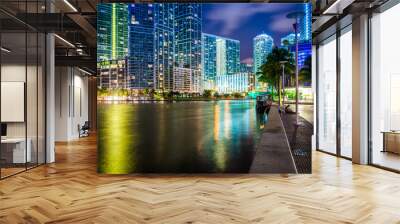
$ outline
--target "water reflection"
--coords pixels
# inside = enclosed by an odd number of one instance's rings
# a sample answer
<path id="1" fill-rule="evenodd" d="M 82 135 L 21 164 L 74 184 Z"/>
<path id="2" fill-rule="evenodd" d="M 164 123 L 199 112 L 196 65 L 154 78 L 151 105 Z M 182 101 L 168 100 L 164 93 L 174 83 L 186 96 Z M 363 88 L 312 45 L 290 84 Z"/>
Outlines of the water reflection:
<path id="1" fill-rule="evenodd" d="M 265 118 L 256 114 L 254 101 L 230 101 L 206 102 L 199 101 L 195 102 L 159 103 L 119 104 L 98 104 L 99 127 L 98 140 L 99 160 L 98 170 L 102 173 L 132 173 L 136 172 L 143 173 L 151 172 L 158 173 L 203 173 L 222 172 L 247 173 L 253 160 L 255 146 L 258 142 L 261 130 L 260 126 L 265 122 Z"/>

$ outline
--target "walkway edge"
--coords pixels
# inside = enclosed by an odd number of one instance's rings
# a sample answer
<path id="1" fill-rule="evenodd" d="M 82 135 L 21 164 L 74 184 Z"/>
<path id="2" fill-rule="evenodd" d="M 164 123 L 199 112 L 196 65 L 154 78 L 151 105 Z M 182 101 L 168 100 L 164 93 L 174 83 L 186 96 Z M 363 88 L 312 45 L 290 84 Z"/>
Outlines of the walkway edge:
<path id="1" fill-rule="evenodd" d="M 288 173 L 297 174 L 296 165 L 295 167 L 294 159 L 291 153 L 290 145 L 279 113 L 277 107 L 272 107 L 269 113 L 267 122 L 262 133 L 260 140 L 256 147 L 256 150 L 253 162 L 250 168 L 250 173 L 276 173 L 274 174 Z"/>

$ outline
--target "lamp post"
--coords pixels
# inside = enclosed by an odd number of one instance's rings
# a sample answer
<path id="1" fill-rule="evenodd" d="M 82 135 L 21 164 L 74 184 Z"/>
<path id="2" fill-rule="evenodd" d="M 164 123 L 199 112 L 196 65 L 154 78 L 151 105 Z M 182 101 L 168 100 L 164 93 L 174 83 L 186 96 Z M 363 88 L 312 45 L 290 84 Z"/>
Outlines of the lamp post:
<path id="1" fill-rule="evenodd" d="M 289 62 L 287 61 L 280 61 L 280 63 L 282 67 L 282 86 L 283 94 L 282 105 L 284 109 L 283 111 L 285 112 L 285 71 L 284 73 L 285 67 L 285 63 Z"/>
<path id="2" fill-rule="evenodd" d="M 295 40 L 296 48 L 295 59 L 296 71 L 295 75 L 296 83 L 296 118 L 295 125 L 299 125 L 298 118 L 298 105 L 299 95 L 299 91 L 298 68 L 298 24 L 298 20 L 304 16 L 305 14 L 304 12 L 300 11 L 296 12 L 294 12 L 287 14 L 287 18 L 295 19 L 295 24 L 294 22 L 293 27 L 295 31 Z"/>

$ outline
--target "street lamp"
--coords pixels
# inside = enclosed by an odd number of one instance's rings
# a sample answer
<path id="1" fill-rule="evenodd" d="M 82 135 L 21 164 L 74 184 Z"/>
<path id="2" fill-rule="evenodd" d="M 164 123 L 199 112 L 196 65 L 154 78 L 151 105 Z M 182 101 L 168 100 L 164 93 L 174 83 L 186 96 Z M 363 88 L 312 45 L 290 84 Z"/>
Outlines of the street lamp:
<path id="1" fill-rule="evenodd" d="M 285 63 L 289 62 L 285 60 L 286 61 L 280 61 L 280 63 L 282 67 L 282 84 L 283 94 L 282 105 L 284 109 L 284 113 L 285 111 L 285 71 L 284 73 L 285 67 Z"/>
<path id="2" fill-rule="evenodd" d="M 295 24 L 294 22 L 293 27 L 295 31 L 295 36 L 296 50 L 295 59 L 296 71 L 295 75 L 296 83 L 296 118 L 295 125 L 299 125 L 298 118 L 298 107 L 299 95 L 299 91 L 298 68 L 298 24 L 299 26 L 298 22 L 300 18 L 304 17 L 305 13 L 301 11 L 296 11 L 298 12 L 294 12 L 287 14 L 287 18 L 295 19 Z"/>

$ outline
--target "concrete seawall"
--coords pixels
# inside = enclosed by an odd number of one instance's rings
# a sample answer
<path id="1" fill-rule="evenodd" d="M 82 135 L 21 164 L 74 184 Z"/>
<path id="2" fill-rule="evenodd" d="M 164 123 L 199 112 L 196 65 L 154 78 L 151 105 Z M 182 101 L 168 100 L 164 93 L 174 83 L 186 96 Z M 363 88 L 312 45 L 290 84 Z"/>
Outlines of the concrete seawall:
<path id="1" fill-rule="evenodd" d="M 250 173 L 297 173 L 297 172 L 293 157 L 291 153 L 290 147 L 284 128 L 281 118 L 276 107 L 272 107 L 268 115 L 268 120 L 264 129 L 259 143 L 256 148 L 256 153 L 252 164 L 250 169 Z"/>

